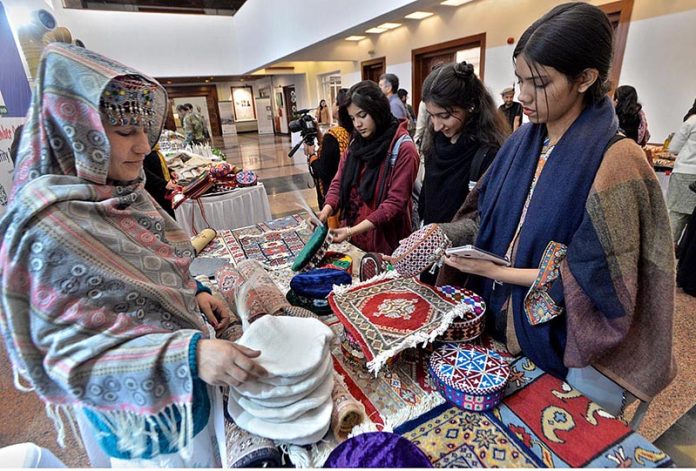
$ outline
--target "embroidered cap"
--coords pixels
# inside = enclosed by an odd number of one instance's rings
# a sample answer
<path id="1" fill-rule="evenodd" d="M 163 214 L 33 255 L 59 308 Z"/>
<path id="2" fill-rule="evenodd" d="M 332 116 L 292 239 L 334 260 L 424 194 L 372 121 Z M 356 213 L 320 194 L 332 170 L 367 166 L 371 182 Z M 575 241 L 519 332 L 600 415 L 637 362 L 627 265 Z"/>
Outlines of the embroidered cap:
<path id="1" fill-rule="evenodd" d="M 146 80 L 141 77 L 132 75 L 118 77 L 110 81 L 102 93 L 100 100 L 100 111 L 109 124 L 114 126 L 141 125 L 149 127 L 153 124 L 155 113 L 154 107 L 155 93 L 158 89 L 157 85 Z"/>

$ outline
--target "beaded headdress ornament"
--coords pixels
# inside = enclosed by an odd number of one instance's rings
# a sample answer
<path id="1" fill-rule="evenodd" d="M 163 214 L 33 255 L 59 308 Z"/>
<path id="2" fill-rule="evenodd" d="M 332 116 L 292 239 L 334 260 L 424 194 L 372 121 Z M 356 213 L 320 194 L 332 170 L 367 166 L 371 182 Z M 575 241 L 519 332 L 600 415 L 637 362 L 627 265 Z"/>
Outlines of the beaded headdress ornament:
<path id="1" fill-rule="evenodd" d="M 100 111 L 110 125 L 114 126 L 141 125 L 149 127 L 153 124 L 155 112 L 153 108 L 157 86 L 137 76 L 121 76 L 110 81 L 100 97 Z"/>

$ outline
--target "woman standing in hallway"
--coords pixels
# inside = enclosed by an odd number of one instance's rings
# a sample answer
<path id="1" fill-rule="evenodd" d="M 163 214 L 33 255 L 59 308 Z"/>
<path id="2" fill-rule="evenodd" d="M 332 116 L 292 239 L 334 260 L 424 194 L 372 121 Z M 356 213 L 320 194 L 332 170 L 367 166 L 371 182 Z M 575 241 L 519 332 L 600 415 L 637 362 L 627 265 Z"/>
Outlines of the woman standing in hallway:
<path id="1" fill-rule="evenodd" d="M 683 123 L 670 142 L 669 151 L 677 156 L 669 182 L 667 197 L 667 204 L 669 211 L 673 240 L 676 245 L 679 241 L 691 214 L 696 207 L 696 193 L 689 189 L 690 185 L 696 184 L 696 113 L 695 106 L 686 115 Z"/>
<path id="2" fill-rule="evenodd" d="M 41 60 L 32 102 L 23 133 L 9 206 L 0 223 L 1 329 L 14 369 L 16 387 L 37 392 L 62 439 L 65 428 L 77 421 L 92 463 L 102 466 L 220 466 L 221 459 L 213 429 L 213 414 L 222 414 L 219 392 L 212 385 L 237 385 L 249 378 L 266 374 L 253 359 L 260 353 L 215 338 L 211 325 L 224 328 L 228 309 L 189 276 L 189 266 L 195 252 L 186 234 L 143 188 L 143 160 L 158 140 L 164 120 L 167 93 L 155 80 L 81 47 L 56 43 L 48 45 Z"/>
<path id="3" fill-rule="evenodd" d="M 638 101 L 638 97 L 636 89 L 629 85 L 624 85 L 617 88 L 614 94 L 614 102 L 616 111 L 619 121 L 619 126 L 626 136 L 634 140 L 642 147 L 646 145 L 650 137 L 648 126 L 647 119 L 641 105 Z"/>
<path id="4" fill-rule="evenodd" d="M 422 95 L 426 110 L 430 117 L 429 124 L 424 135 L 422 148 L 425 164 L 425 174 L 418 206 L 419 214 L 424 224 L 450 222 L 463 203 L 470 190 L 488 168 L 508 134 L 502 117 L 495 107 L 495 103 L 483 84 L 475 74 L 472 64 L 464 62 L 457 64 L 446 64 L 431 72 L 424 82 Z"/>
<path id="5" fill-rule="evenodd" d="M 353 139 L 326 196 L 325 203 L 318 217 L 324 222 L 333 214 L 339 212 L 343 227 L 334 231 L 334 242 L 348 240 L 365 251 L 391 254 L 401 240 L 411 232 L 411 194 L 419 163 L 416 147 L 408 135 L 406 122 L 399 123 L 391 113 L 389 102 L 376 83 L 369 81 L 362 81 L 350 88 L 346 102 L 339 109 L 346 123 L 350 123 Z"/>
<path id="6" fill-rule="evenodd" d="M 329 109 L 326 100 L 322 99 L 317 109 L 316 110 L 315 117 L 320 125 L 330 125 L 331 119 Z"/>
<path id="7" fill-rule="evenodd" d="M 614 415 L 622 413 L 626 391 L 647 402 L 667 386 L 676 373 L 672 352 L 672 319 L 674 311 L 674 262 L 667 213 L 658 182 L 640 147 L 631 140 L 617 136 L 618 124 L 611 101 L 606 96 L 608 74 L 612 58 L 613 30 L 607 17 L 598 7 L 585 3 L 568 3 L 557 6 L 529 27 L 518 41 L 513 56 L 520 89 L 519 99 L 531 123 L 523 126 L 506 141 L 486 174 L 469 196 L 453 224 L 442 226 L 456 245 L 469 243 L 513 261 L 510 268 L 479 260 L 448 257 L 437 282 L 444 284 L 460 283 L 462 273 L 470 274 L 469 287 L 483 296 L 488 306 L 488 331 L 514 354 L 523 353 L 542 369 L 566 381 Z"/>

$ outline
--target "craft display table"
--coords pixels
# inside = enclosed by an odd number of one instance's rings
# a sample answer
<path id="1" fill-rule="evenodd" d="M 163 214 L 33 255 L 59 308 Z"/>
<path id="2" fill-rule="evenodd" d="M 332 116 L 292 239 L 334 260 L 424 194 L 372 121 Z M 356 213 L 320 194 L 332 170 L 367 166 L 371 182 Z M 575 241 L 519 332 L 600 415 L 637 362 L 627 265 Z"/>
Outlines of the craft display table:
<path id="1" fill-rule="evenodd" d="M 188 200 L 181 204 L 175 211 L 176 220 L 187 233 L 192 236 L 209 225 L 216 230 L 227 230 L 239 228 L 270 220 L 272 216 L 268 196 L 262 182 L 254 186 L 235 189 L 226 193 L 206 195 L 200 198 L 201 205 L 205 214 L 204 218 L 198 203 L 192 200 Z"/>
<path id="2" fill-rule="evenodd" d="M 429 348 L 406 350 L 392 367 L 384 367 L 376 377 L 366 369 L 343 355 L 338 339 L 343 327 L 334 315 L 321 318 L 337 334 L 332 350 L 334 371 L 342 376 L 351 395 L 365 407 L 369 422 L 360 425 L 360 431 L 382 430 L 393 431 L 413 442 L 426 454 L 435 467 L 661 467 L 673 465 L 669 457 L 618 419 L 611 416 L 590 400 L 561 380 L 543 372 L 525 357 L 513 358 L 498 344 L 488 339 L 478 340 L 479 344 L 497 351 L 511 364 L 511 372 L 502 403 L 487 412 L 468 412 L 448 404 L 438 392 L 428 374 Z M 303 217 L 296 215 L 241 229 L 222 232 L 199 256 L 211 258 L 222 257 L 234 264 L 246 258 L 255 258 L 265 266 L 278 286 L 286 291 L 293 273 L 289 267 L 296 253 L 311 235 Z M 306 450 L 311 466 L 320 467 L 330 448 L 338 445 L 330 433 L 322 442 Z M 356 249 L 348 244 L 330 248 L 346 252 Z M 354 255 L 354 265 L 359 263 Z"/>

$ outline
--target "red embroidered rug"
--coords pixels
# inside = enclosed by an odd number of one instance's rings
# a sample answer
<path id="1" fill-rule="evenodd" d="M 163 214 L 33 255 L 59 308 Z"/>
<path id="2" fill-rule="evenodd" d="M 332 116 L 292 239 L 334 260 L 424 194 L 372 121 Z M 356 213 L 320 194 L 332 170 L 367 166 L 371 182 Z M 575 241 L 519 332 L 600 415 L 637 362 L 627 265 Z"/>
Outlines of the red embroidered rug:
<path id="1" fill-rule="evenodd" d="M 368 369 L 374 373 L 378 372 L 385 362 L 403 350 L 431 342 L 438 336 L 445 332 L 455 319 L 463 316 L 471 307 L 463 303 L 455 304 L 433 288 L 412 278 L 394 278 L 395 272 L 389 272 L 381 279 L 344 288 L 336 287 L 328 299 L 334 313 L 359 344 L 368 363 Z"/>

